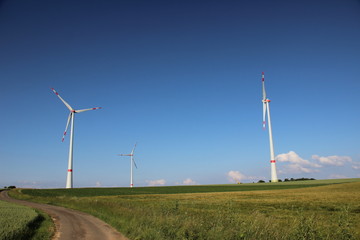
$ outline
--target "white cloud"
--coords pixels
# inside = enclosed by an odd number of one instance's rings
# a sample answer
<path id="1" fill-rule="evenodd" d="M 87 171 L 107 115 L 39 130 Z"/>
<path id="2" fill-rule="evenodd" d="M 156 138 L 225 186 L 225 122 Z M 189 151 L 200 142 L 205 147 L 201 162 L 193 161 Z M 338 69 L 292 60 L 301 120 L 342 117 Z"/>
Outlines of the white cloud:
<path id="1" fill-rule="evenodd" d="M 16 182 L 18 183 L 17 184 L 16 187 L 25 188 L 41 188 L 41 183 L 40 183 L 36 181 L 20 180 Z"/>
<path id="2" fill-rule="evenodd" d="M 235 182 L 239 181 L 239 182 L 244 179 L 246 179 L 246 177 L 243 173 L 242 175 L 239 171 L 229 171 L 227 174 L 228 178 L 230 182 Z"/>
<path id="3" fill-rule="evenodd" d="M 320 170 L 307 167 L 302 166 L 299 164 L 290 164 L 283 166 L 279 171 L 279 173 L 283 174 L 287 174 L 292 173 L 292 174 L 305 173 L 309 173 L 320 172 L 318 171 Z"/>
<path id="4" fill-rule="evenodd" d="M 347 176 L 343 175 L 335 174 L 333 174 L 328 177 L 331 179 L 338 179 L 349 178 Z"/>
<path id="5" fill-rule="evenodd" d="M 360 162 L 353 162 L 352 168 L 356 170 L 360 170 Z"/>
<path id="6" fill-rule="evenodd" d="M 279 173 L 288 174 L 312 173 L 319 172 L 318 168 L 329 166 L 343 166 L 347 163 L 352 163 L 352 168 L 356 170 L 360 168 L 360 163 L 353 162 L 351 157 L 347 156 L 339 156 L 335 155 L 331 156 L 326 156 L 312 155 L 311 160 L 307 160 L 300 157 L 297 153 L 293 151 L 289 151 L 288 153 L 279 154 L 276 158 L 277 161 L 284 163 L 279 165 Z M 334 174 L 332 178 L 346 178 L 346 176 Z"/>
<path id="7" fill-rule="evenodd" d="M 166 183 L 165 179 L 160 179 L 158 180 L 146 180 L 146 181 L 148 184 L 148 186 L 161 186 L 166 184 Z"/>
<path id="8" fill-rule="evenodd" d="M 293 151 L 289 151 L 289 153 L 286 153 L 280 154 L 276 156 L 276 160 L 280 162 L 289 162 L 293 164 L 297 164 L 301 166 L 317 167 L 321 167 L 321 165 L 314 163 L 311 162 L 302 158 L 296 153 Z"/>
<path id="9" fill-rule="evenodd" d="M 339 166 L 343 166 L 346 162 L 352 162 L 352 158 L 348 156 L 335 156 L 337 155 L 331 156 L 323 157 L 316 155 L 312 155 L 312 159 L 316 160 L 322 164 L 327 165 Z"/>
<path id="10" fill-rule="evenodd" d="M 188 178 L 184 180 L 182 184 L 187 185 L 196 185 L 197 183 L 193 180 L 190 178 Z"/>
<path id="11" fill-rule="evenodd" d="M 56 182 L 49 180 L 51 181 L 44 181 L 46 182 L 41 181 L 23 180 L 19 180 L 14 184 L 9 184 L 10 187 L 10 185 L 14 185 L 18 188 L 62 188 L 64 187 L 63 182 Z M 6 186 L 5 184 L 4 186 Z"/>
<path id="12" fill-rule="evenodd" d="M 287 174 L 292 173 L 292 174 L 303 173 L 309 173 L 318 172 L 320 171 L 315 168 L 319 168 L 323 166 L 318 164 L 302 158 L 295 152 L 294 151 L 290 151 L 287 153 L 285 153 L 277 155 L 275 159 L 280 162 L 289 163 L 284 165 L 279 168 L 279 173 Z"/>
<path id="13" fill-rule="evenodd" d="M 234 171 L 232 170 L 230 171 L 226 174 L 227 176 L 229 181 L 233 183 L 242 182 L 240 181 L 247 180 L 257 180 L 262 178 L 260 177 L 247 176 L 243 174 L 238 171 Z"/>

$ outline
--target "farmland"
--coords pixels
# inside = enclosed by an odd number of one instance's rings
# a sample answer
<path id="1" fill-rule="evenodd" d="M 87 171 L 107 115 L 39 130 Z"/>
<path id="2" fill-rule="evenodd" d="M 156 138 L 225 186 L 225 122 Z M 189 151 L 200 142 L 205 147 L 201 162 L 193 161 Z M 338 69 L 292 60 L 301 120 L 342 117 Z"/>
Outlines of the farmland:
<path id="1" fill-rule="evenodd" d="M 112 196 L 127 195 L 136 195 L 159 194 L 169 194 L 192 193 L 228 192 L 247 191 L 274 190 L 289 189 L 302 188 L 327 185 L 332 184 L 347 183 L 349 182 L 360 181 L 360 179 L 340 179 L 336 180 L 326 180 L 306 181 L 273 183 L 247 184 L 236 184 L 214 185 L 205 185 L 183 186 L 159 187 L 114 188 L 89 188 L 57 189 L 25 189 L 21 192 L 30 196 L 39 197 L 80 197 Z"/>
<path id="2" fill-rule="evenodd" d="M 44 218 L 43 215 L 28 207 L 10 203 L 4 201 L 0 201 L 0 240 L 7 239 L 43 239 L 43 236 L 50 234 L 38 234 L 37 230 Z"/>
<path id="3" fill-rule="evenodd" d="M 360 239 L 360 179 L 345 179 L 343 180 L 332 180 L 297 182 L 229 185 L 194 186 L 124 188 L 46 189 L 42 190 L 32 189 L 25 189 L 18 191 L 12 191 L 12 195 L 24 199 L 63 206 L 80 210 L 95 215 L 116 228 L 131 239 Z"/>

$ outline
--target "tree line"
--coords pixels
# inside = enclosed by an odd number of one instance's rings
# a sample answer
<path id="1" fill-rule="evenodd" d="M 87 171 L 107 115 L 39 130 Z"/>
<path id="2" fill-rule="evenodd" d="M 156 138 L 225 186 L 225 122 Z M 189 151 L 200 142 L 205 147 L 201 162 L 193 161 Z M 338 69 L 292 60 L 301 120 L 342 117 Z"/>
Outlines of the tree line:
<path id="1" fill-rule="evenodd" d="M 317 180 L 314 178 L 306 178 L 302 177 L 304 178 L 292 178 L 288 179 L 290 178 L 285 178 L 284 180 L 278 179 L 278 182 L 283 182 L 298 181 L 304 181 L 313 180 Z M 258 183 L 265 183 L 265 181 L 263 180 L 259 180 Z M 271 182 L 271 180 L 268 181 Z"/>

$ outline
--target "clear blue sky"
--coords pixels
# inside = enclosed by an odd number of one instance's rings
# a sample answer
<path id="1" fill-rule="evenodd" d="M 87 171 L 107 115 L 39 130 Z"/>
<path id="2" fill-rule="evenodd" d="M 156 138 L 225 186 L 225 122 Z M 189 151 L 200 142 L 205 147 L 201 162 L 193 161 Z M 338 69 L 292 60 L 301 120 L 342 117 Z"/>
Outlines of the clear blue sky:
<path id="1" fill-rule="evenodd" d="M 131 152 L 134 142 L 138 142 L 135 159 L 139 168 L 134 171 L 134 186 L 192 184 L 220 184 L 234 181 L 249 182 L 270 179 L 268 132 L 262 130 L 261 74 L 264 70 L 268 97 L 272 100 L 271 109 L 278 177 L 313 177 L 318 179 L 352 177 L 360 177 L 360 112 L 359 103 L 360 81 L 360 1 L 348 0 L 289 1 L 285 0 L 223 1 L 133 1 L 68 0 L 58 1 L 19 1 L 2 0 L 0 4 L 0 94 L 2 134 L 0 140 L 0 186 L 36 187 L 40 188 L 65 187 L 69 138 L 60 142 L 69 112 L 49 88 L 54 87 L 66 101 L 76 109 L 99 107 L 104 109 L 76 114 L 75 121 L 74 165 L 74 187 L 129 186 L 129 159 L 116 154 Z"/>

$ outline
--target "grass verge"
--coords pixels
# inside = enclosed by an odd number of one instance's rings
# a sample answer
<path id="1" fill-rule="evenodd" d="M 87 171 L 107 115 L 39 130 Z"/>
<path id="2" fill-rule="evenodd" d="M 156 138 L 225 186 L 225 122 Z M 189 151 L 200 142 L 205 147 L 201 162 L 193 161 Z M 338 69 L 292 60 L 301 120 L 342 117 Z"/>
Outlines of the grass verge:
<path id="1" fill-rule="evenodd" d="M 39 214 L 41 221 L 37 222 L 36 225 L 33 226 L 34 233 L 31 239 L 32 240 L 51 240 L 55 232 L 55 227 L 54 223 L 49 215 L 39 210 L 37 210 L 35 211 Z"/>

